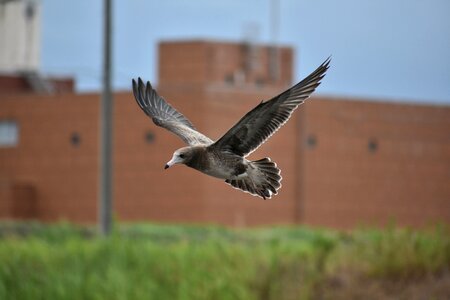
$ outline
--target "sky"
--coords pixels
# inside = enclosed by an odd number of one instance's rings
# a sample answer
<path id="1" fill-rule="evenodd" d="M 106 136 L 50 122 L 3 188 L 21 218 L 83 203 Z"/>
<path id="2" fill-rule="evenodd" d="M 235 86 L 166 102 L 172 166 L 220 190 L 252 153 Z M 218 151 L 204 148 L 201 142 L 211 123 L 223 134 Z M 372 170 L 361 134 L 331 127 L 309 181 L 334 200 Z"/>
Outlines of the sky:
<path id="1" fill-rule="evenodd" d="M 279 0 L 280 8 L 277 42 L 295 48 L 294 81 L 300 81 L 332 54 L 332 63 L 327 75 L 317 92 L 323 95 L 361 97 L 391 101 L 432 103 L 450 105 L 450 0 L 379 0 L 375 1 L 347 0 Z M 206 39 L 242 42 L 251 28 L 257 43 L 272 42 L 271 26 L 271 0 L 222 1 L 200 0 L 169 0 L 163 1 L 141 0 L 115 0 L 113 25 L 114 89 L 119 90 L 129 90 L 131 78 L 139 76 L 157 83 L 157 45 L 160 40 L 191 39 Z M 42 0 L 42 41 L 41 64 L 44 73 L 54 75 L 73 75 L 76 79 L 78 92 L 100 90 L 102 58 L 102 0 Z"/>

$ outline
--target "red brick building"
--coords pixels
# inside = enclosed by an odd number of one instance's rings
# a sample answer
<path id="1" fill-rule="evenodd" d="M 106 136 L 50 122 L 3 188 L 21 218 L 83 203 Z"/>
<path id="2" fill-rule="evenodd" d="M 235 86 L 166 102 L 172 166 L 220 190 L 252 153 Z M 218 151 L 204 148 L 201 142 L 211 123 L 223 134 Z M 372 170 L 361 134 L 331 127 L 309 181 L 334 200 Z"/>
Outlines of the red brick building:
<path id="1" fill-rule="evenodd" d="M 318 97 L 314 97 L 296 111 L 292 120 L 250 157 L 256 159 L 268 156 L 277 162 L 282 171 L 283 186 L 279 194 L 270 200 L 264 201 L 234 189 L 218 179 L 211 178 L 186 167 L 162 170 L 174 150 L 184 145 L 177 137 L 153 124 L 136 105 L 131 92 L 115 93 L 114 132 L 114 210 L 118 220 L 129 221 L 207 222 L 240 226 L 266 224 L 300 223 L 346 228 L 361 224 L 384 224 L 391 221 L 404 225 L 420 226 L 429 222 L 450 222 L 450 108 L 445 106 L 417 105 Z M 0 146 L 0 218 L 30 218 L 48 221 L 63 219 L 78 222 L 95 222 L 97 216 L 99 95 L 64 93 L 56 95 L 37 95 L 10 93 L 0 93 L 0 130 L 11 130 L 16 139 Z M 282 48 L 274 55 L 276 63 L 271 62 L 271 49 L 263 46 L 201 41 L 160 43 L 158 92 L 190 119 L 199 130 L 216 140 L 245 113 L 263 100 L 273 96 L 292 84 L 293 51 L 289 48 Z"/>

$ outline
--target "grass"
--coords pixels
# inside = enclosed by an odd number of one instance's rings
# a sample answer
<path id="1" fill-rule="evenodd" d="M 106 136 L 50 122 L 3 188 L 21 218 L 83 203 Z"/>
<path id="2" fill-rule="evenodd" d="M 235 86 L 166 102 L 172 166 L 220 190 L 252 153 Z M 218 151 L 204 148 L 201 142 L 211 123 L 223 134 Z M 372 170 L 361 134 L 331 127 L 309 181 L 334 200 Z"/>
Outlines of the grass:
<path id="1" fill-rule="evenodd" d="M 391 229 L 383 231 L 377 230 L 358 230 L 352 233 L 352 243 L 341 243 L 330 257 L 331 270 L 335 271 L 340 268 L 351 268 L 356 271 L 365 273 L 372 276 L 388 278 L 390 277 L 397 278 L 420 277 L 428 274 L 437 272 L 450 267 L 450 239 L 449 232 L 443 227 L 439 227 L 432 231 L 414 231 L 406 229 Z"/>
<path id="2" fill-rule="evenodd" d="M 257 229 L 234 230 L 211 226 L 178 226 L 143 224 L 120 225 L 109 238 L 98 238 L 92 228 L 80 227 L 67 224 L 47 225 L 36 223 L 2 223 L 0 227 L 0 299 L 297 299 L 328 298 L 319 292 L 329 285 L 331 279 L 340 278 L 346 274 L 367 280 L 385 280 L 405 282 L 448 273 L 450 264 L 450 236 L 447 228 L 441 227 L 430 230 L 416 231 L 391 227 L 383 230 L 361 229 L 348 233 L 299 227 L 281 227 Z"/>

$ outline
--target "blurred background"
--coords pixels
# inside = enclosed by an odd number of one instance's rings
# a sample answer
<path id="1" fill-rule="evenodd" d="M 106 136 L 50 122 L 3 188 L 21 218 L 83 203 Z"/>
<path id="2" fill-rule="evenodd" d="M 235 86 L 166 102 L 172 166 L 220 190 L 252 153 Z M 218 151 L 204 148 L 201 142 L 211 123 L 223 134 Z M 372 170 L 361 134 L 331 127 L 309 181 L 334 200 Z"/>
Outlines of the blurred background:
<path id="1" fill-rule="evenodd" d="M 112 125 L 106 127 L 112 135 L 111 181 L 112 211 L 118 240 L 90 241 L 100 214 L 101 110 L 103 81 L 104 9 L 103 1 L 1 0 L 0 5 L 0 216 L 3 237 L 20 234 L 41 237 L 42 247 L 52 249 L 57 240 L 62 262 L 46 266 L 44 257 L 31 258 L 43 264 L 46 281 L 40 283 L 19 256 L 10 260 L 10 270 L 28 270 L 12 274 L 4 268 L 0 271 L 30 285 L 0 285 L 0 299 L 36 297 L 39 284 L 51 283 L 62 266 L 81 269 L 80 278 L 87 275 L 86 259 L 69 267 L 70 247 L 65 241 L 69 235 L 91 250 L 92 260 L 111 260 L 117 269 L 105 270 L 103 263 L 88 281 L 69 281 L 72 288 L 47 290 L 46 298 L 138 298 L 237 299 L 340 299 L 327 290 L 342 290 L 342 299 L 367 297 L 366 278 L 377 277 L 372 296 L 378 299 L 435 295 L 435 299 L 445 299 L 449 293 L 450 243 L 447 230 L 450 219 L 450 5 L 446 0 L 419 1 L 295 1 L 291 0 L 239 1 L 113 1 L 111 74 L 112 82 Z M 131 90 L 131 78 L 149 79 L 161 95 L 215 141 L 261 100 L 268 100 L 308 75 L 331 54 L 331 67 L 315 94 L 296 111 L 289 122 L 249 158 L 271 157 L 282 170 L 283 186 L 276 197 L 266 202 L 231 188 L 225 183 L 185 167 L 162 170 L 174 151 L 184 145 L 176 136 L 154 125 L 136 105 Z M 235 275 L 235 264 L 245 266 L 244 258 L 253 259 L 242 279 L 242 290 L 235 290 L 233 275 L 199 288 L 197 276 L 188 274 L 187 260 L 194 265 L 206 258 L 203 273 L 215 263 L 217 247 L 229 249 L 219 255 L 230 259 L 224 270 Z M 144 290 L 134 287 L 133 278 L 160 267 L 140 260 L 142 251 L 164 256 L 180 277 L 175 280 L 169 272 Z M 35 249 L 27 244 L 11 246 L 0 238 L 0 257 Z M 206 249 L 177 248 L 173 245 L 206 241 Z M 88 289 L 105 285 L 93 294 L 70 294 L 74 287 Z M 139 237 L 136 248 L 120 248 L 124 240 Z M 420 291 L 408 289 L 411 277 L 425 287 Z M 249 244 L 259 247 L 254 257 L 246 252 Z M 137 262 L 143 263 L 139 273 L 128 273 Z M 343 268 L 358 276 L 338 277 Z M 179 287 L 167 293 L 156 286 Z M 257 286 L 258 294 L 247 294 L 247 288 Z M 98 253 L 111 250 L 109 259 Z M 109 289 L 119 292 L 118 296 L 104 292 Z M 267 277 L 249 280 L 259 273 Z M 197 288 L 183 289 L 184 283 Z M 409 254 L 405 259 L 397 249 Z M 106 281 L 101 272 L 111 275 Z M 348 288 L 360 285 L 362 290 Z"/>
<path id="2" fill-rule="evenodd" d="M 206 1 L 137 1 L 115 1 L 112 16 L 112 84 L 115 94 L 113 125 L 114 212 L 119 221 L 142 220 L 208 222 L 239 226 L 281 223 L 300 223 L 346 228 L 361 224 L 382 224 L 393 221 L 403 225 L 422 225 L 429 222 L 450 220 L 450 84 L 450 28 L 446 13 L 450 5 L 445 1 L 412 1 L 361 3 L 357 1 L 326 2 L 276 1 L 233 2 L 222 4 Z M 83 223 L 96 222 L 99 172 L 99 104 L 102 84 L 103 6 L 101 1 L 48 1 L 2 1 L 1 8 L 0 151 L 3 217 L 45 220 L 67 220 Z M 131 79 L 139 76 L 152 82 L 161 94 L 212 139 L 217 139 L 243 115 L 262 100 L 270 98 L 302 79 L 332 54 L 332 65 L 315 96 L 296 113 L 293 120 L 250 158 L 271 157 L 283 170 L 283 189 L 275 199 L 263 203 L 218 181 L 186 168 L 163 171 L 162 167 L 182 141 L 151 123 L 135 104 L 130 90 Z"/>

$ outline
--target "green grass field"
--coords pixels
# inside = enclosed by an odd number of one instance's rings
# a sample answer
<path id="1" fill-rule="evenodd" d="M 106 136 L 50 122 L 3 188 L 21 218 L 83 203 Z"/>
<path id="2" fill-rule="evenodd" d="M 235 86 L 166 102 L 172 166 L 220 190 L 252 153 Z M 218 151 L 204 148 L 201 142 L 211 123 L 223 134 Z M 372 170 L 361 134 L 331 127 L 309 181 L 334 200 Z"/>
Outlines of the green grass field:
<path id="1" fill-rule="evenodd" d="M 415 231 L 391 227 L 383 230 L 362 229 L 347 233 L 301 227 L 281 227 L 257 229 L 234 230 L 211 226 L 125 225 L 116 228 L 112 236 L 107 238 L 97 237 L 93 229 L 65 224 L 54 225 L 7 223 L 1 223 L 0 228 L 0 299 L 360 299 L 446 299 L 450 293 L 450 237 L 448 229 L 444 226 L 422 231 Z"/>

